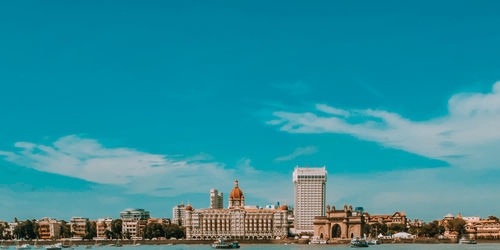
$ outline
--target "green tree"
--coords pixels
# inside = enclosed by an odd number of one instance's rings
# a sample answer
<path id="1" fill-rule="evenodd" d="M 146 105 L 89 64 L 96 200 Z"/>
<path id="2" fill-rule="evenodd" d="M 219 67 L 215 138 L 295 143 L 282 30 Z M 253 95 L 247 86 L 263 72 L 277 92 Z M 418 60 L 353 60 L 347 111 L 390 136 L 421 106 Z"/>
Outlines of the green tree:
<path id="1" fill-rule="evenodd" d="M 66 221 L 62 220 L 60 226 L 60 234 L 61 238 L 70 238 L 72 237 L 71 228 L 69 224 Z"/>
<path id="2" fill-rule="evenodd" d="M 456 219 L 449 220 L 447 224 L 448 229 L 451 231 L 458 232 L 459 234 L 460 235 L 464 233 L 465 233 L 465 224 L 466 224 L 464 220 L 460 218 L 454 218 Z"/>
<path id="3" fill-rule="evenodd" d="M 402 224 L 398 224 L 394 223 L 395 224 L 391 224 L 388 228 L 389 232 L 392 234 L 400 232 L 403 232 L 407 230 L 406 226 Z"/>
<path id="4" fill-rule="evenodd" d="M 157 223 L 150 223 L 148 224 L 147 225 L 145 229 L 144 236 L 144 237 L 150 239 L 154 238 L 163 237 L 165 236 L 165 232 L 164 229 L 161 224 Z"/>
<path id="5" fill-rule="evenodd" d="M 175 224 L 172 224 L 168 225 L 163 225 L 163 230 L 165 233 L 165 237 L 168 238 L 177 238 L 177 239 L 186 237 L 185 236 L 185 228 L 183 227 L 181 227 Z"/>
<path id="6" fill-rule="evenodd" d="M 122 220 L 120 219 L 116 219 L 111 222 L 111 232 L 113 233 L 113 237 L 114 239 L 118 239 L 122 238 Z"/>
<path id="7" fill-rule="evenodd" d="M 443 233 L 444 233 L 445 229 L 443 226 L 439 225 L 439 222 L 435 220 L 434 222 L 424 224 L 420 229 L 418 235 L 419 236 L 434 237 Z"/>
<path id="8" fill-rule="evenodd" d="M 15 238 L 20 239 L 36 239 L 38 236 L 38 226 L 35 220 L 26 220 L 26 221 L 18 223 L 18 224 L 14 229 L 14 234 Z"/>
<path id="9" fill-rule="evenodd" d="M 91 221 L 87 221 L 85 227 L 85 234 L 83 238 L 89 240 L 90 240 L 97 236 L 96 226 L 96 222 L 95 221 L 89 222 Z"/>
<path id="10" fill-rule="evenodd" d="M 488 220 L 493 220 L 498 222 L 499 220 L 500 222 L 500 219 L 497 217 L 493 215 L 489 215 L 491 216 L 488 216 Z"/>

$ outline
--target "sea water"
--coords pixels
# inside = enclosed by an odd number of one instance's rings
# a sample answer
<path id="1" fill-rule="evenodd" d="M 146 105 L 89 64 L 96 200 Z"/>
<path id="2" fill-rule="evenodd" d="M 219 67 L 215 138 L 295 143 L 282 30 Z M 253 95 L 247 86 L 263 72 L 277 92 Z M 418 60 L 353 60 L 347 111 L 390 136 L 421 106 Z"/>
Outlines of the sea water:
<path id="1" fill-rule="evenodd" d="M 446 244 L 384 244 L 371 246 L 367 248 L 362 248 L 360 249 L 383 250 L 430 250 L 450 250 L 454 249 L 473 250 L 500 250 L 500 244 L 497 243 L 493 244 L 486 243 L 482 244 L 481 243 L 474 245 Z M 296 250 L 333 249 L 337 250 L 350 249 L 355 249 L 345 245 L 309 245 L 295 244 L 291 245 L 271 244 L 242 244 L 240 249 L 245 250 L 289 250 Z M 92 249 L 107 250 L 130 250 L 163 250 L 161 249 L 170 250 L 196 250 L 211 249 L 210 245 L 184 245 L 181 244 L 177 245 L 156 245 L 124 246 L 119 248 L 115 247 L 97 247 L 99 248 L 92 247 Z M 76 250 L 82 250 L 86 248 L 81 246 L 73 248 Z"/>

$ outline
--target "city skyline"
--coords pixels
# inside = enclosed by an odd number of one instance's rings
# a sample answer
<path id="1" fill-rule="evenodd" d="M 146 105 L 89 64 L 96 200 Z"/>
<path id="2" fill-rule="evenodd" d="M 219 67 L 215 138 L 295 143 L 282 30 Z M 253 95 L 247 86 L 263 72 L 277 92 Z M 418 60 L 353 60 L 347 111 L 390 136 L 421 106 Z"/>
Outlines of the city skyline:
<path id="1" fill-rule="evenodd" d="M 326 204 L 356 204 L 375 214 L 387 214 L 402 210 L 411 217 L 432 221 L 449 213 L 485 217 L 497 213 L 500 207 L 496 192 L 499 188 L 500 111 L 499 36 L 496 30 L 500 20 L 496 10 L 500 3 L 454 1 L 409 3 L 339 2 L 322 1 L 307 4 L 299 1 L 198 3 L 153 1 L 149 3 L 110 1 L 69 2 L 65 1 L 20 3 L 8 1 L 0 3 L 0 26 L 6 39 L 0 39 L 0 112 L 0 220 L 27 219 L 48 217 L 68 220 L 73 216 L 104 218 L 130 207 L 147 209 L 154 218 L 170 217 L 174 205 L 189 201 L 193 207 L 209 207 L 208 192 L 213 188 L 224 194 L 224 206 L 235 178 L 245 185 L 245 203 L 265 205 L 279 201 L 293 205 L 294 185 L 291 179 L 295 166 L 327 167 Z"/>

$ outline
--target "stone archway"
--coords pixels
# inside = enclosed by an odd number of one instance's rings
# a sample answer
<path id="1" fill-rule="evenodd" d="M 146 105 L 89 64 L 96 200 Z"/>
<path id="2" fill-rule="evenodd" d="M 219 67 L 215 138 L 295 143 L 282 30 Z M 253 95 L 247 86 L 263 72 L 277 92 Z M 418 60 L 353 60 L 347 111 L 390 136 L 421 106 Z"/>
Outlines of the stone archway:
<path id="1" fill-rule="evenodd" d="M 341 238 L 342 230 L 340 225 L 339 224 L 335 224 L 332 228 L 331 238 Z"/>

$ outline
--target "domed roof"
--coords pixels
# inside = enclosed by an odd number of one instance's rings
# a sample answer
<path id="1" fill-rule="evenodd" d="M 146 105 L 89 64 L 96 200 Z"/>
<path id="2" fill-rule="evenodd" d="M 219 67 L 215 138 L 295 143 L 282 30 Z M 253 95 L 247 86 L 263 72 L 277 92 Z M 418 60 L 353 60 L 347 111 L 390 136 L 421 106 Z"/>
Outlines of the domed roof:
<path id="1" fill-rule="evenodd" d="M 287 205 L 284 205 L 280 207 L 280 210 L 286 210 L 284 211 L 288 210 L 288 209 Z"/>
<path id="2" fill-rule="evenodd" d="M 188 211 L 193 211 L 194 210 L 192 206 L 191 205 L 187 205 L 185 209 Z"/>
<path id="3" fill-rule="evenodd" d="M 235 186 L 231 192 L 229 198 L 230 199 L 244 199 L 244 197 L 243 193 L 240 188 L 239 190 L 238 184 L 238 180 L 235 180 Z"/>

